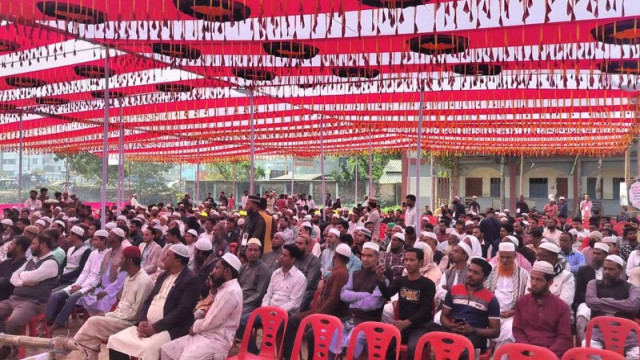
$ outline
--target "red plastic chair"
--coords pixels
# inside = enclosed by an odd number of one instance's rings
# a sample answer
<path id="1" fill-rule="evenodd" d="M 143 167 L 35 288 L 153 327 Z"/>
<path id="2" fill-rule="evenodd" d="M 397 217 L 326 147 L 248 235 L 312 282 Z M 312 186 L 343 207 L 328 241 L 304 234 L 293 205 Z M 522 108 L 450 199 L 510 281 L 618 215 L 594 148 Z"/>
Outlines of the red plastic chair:
<path id="1" fill-rule="evenodd" d="M 227 358 L 231 359 L 249 360 L 256 359 L 269 359 L 274 360 L 279 359 L 282 346 L 282 339 L 278 339 L 279 328 L 286 329 L 288 318 L 288 314 L 285 310 L 275 307 L 265 306 L 258 308 L 252 312 L 250 316 L 244 332 L 241 344 L 240 349 L 237 355 Z M 262 327 L 262 343 L 258 345 L 260 352 L 257 356 L 248 351 L 248 346 L 253 330 L 255 319 L 261 317 Z"/>
<path id="2" fill-rule="evenodd" d="M 572 348 L 563 355 L 562 360 L 592 360 L 599 357 L 599 359 L 604 360 L 625 360 L 624 356 L 609 350 L 593 348 Z"/>
<path id="3" fill-rule="evenodd" d="M 426 346 L 430 345 L 426 353 L 433 352 L 436 360 L 457 360 L 464 351 L 467 350 L 470 359 L 475 359 L 475 350 L 473 345 L 469 339 L 461 335 L 444 332 L 430 332 L 420 337 L 420 338 L 416 346 L 415 360 L 419 360 L 423 358 L 423 352 Z M 426 358 L 431 358 L 428 354 Z"/>
<path id="4" fill-rule="evenodd" d="M 30 319 L 28 323 L 23 327 L 23 335 L 27 335 L 33 337 L 38 337 L 38 326 L 41 321 L 43 324 L 44 335 L 48 338 L 52 337 L 51 336 L 48 325 L 47 327 L 46 317 L 44 313 L 41 313 Z M 23 346 L 19 346 L 18 353 L 20 359 L 26 357 L 26 348 Z"/>
<path id="5" fill-rule="evenodd" d="M 625 355 L 625 351 L 624 347 L 626 339 L 630 332 L 635 331 L 640 340 L 640 325 L 633 321 L 622 318 L 607 316 L 599 316 L 590 320 L 587 326 L 585 341 L 586 347 L 590 347 L 592 332 L 595 327 L 598 327 L 604 338 L 604 349 L 610 350 L 624 356 Z"/>
<path id="6" fill-rule="evenodd" d="M 401 339 L 401 335 L 398 329 L 391 325 L 378 322 L 364 322 L 355 327 L 351 335 L 346 357 L 347 360 L 354 360 L 354 354 L 358 336 L 360 332 L 364 333 L 367 342 L 366 348 L 369 359 L 385 359 L 387 351 L 392 340 L 395 339 L 396 343 L 396 360 L 400 359 L 399 358 Z"/>
<path id="7" fill-rule="evenodd" d="M 329 352 L 330 344 L 333 336 L 337 331 L 337 339 L 341 342 L 343 329 L 342 322 L 337 317 L 323 314 L 313 314 L 304 318 L 301 322 L 297 331 L 296 336 L 291 355 L 291 360 L 297 360 L 301 358 L 300 352 L 302 342 L 304 338 L 307 326 L 310 326 L 313 332 L 314 340 L 314 346 L 313 353 L 308 355 L 309 360 L 329 360 Z"/>
<path id="8" fill-rule="evenodd" d="M 507 344 L 499 347 L 495 352 L 494 359 L 502 359 L 506 355 L 508 360 L 548 360 L 558 360 L 557 356 L 554 353 L 547 349 L 542 347 L 526 344 Z"/>
<path id="9" fill-rule="evenodd" d="M 237 243 L 229 243 L 230 250 L 232 254 L 236 254 L 236 250 L 238 245 Z"/>

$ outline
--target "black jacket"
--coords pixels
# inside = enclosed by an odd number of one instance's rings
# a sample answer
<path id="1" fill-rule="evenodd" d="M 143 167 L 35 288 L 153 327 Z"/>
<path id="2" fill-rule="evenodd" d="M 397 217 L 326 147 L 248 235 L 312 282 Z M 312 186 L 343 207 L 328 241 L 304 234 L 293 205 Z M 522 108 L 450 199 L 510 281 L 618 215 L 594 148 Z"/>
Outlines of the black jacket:
<path id="1" fill-rule="evenodd" d="M 152 325 L 156 333 L 167 330 L 172 340 L 188 334 L 188 331 L 194 321 L 193 310 L 199 298 L 200 282 L 194 273 L 185 266 L 181 273 L 179 274 L 167 296 L 163 309 L 163 318 Z M 169 274 L 167 270 L 159 276 L 151 293 L 145 301 L 139 313 L 138 322 L 147 321 L 147 313 L 153 299 L 159 292 L 163 283 Z"/>
<path id="2" fill-rule="evenodd" d="M 596 276 L 594 268 L 590 265 L 584 265 L 579 268 L 575 275 L 575 290 L 574 301 L 572 305 L 573 310 L 576 311 L 579 304 L 584 303 L 586 295 L 586 288 L 589 281 L 594 280 Z"/>

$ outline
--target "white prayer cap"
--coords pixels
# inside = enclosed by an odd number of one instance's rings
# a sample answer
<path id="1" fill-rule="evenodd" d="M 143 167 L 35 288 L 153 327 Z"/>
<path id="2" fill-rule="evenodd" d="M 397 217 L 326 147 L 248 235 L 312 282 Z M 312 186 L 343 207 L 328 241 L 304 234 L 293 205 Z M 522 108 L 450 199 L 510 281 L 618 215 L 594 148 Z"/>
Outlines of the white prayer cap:
<path id="1" fill-rule="evenodd" d="M 310 221 L 312 220 L 312 216 L 310 215 L 306 215 L 304 218 L 305 221 Z"/>
<path id="2" fill-rule="evenodd" d="M 109 234 L 107 230 L 97 230 L 94 234 L 94 236 L 107 238 Z"/>
<path id="3" fill-rule="evenodd" d="M 454 231 L 451 231 L 453 232 L 449 233 L 449 235 L 454 235 L 459 241 L 463 240 L 461 238 L 461 235 Z"/>
<path id="4" fill-rule="evenodd" d="M 425 237 L 430 238 L 437 241 L 437 235 L 435 233 L 428 231 L 426 231 L 422 233 Z"/>
<path id="5" fill-rule="evenodd" d="M 506 214 L 504 212 L 500 212 L 498 216 L 502 218 L 502 217 L 506 217 Z"/>
<path id="6" fill-rule="evenodd" d="M 188 233 L 194 236 L 194 237 L 198 237 L 198 232 L 194 229 L 190 229 L 186 232 Z"/>
<path id="7" fill-rule="evenodd" d="M 46 222 L 44 220 L 40 219 L 36 221 L 35 224 L 36 225 L 46 226 Z"/>
<path id="8" fill-rule="evenodd" d="M 69 219 L 69 217 L 67 216 L 63 216 L 62 219 L 64 221 L 68 221 Z"/>
<path id="9" fill-rule="evenodd" d="M 63 227 L 63 229 L 66 225 L 63 220 L 56 220 L 55 223 Z"/>
<path id="10" fill-rule="evenodd" d="M 618 240 L 617 237 L 613 236 L 606 236 L 608 237 L 603 237 L 602 240 L 603 243 L 610 243 L 617 244 Z"/>
<path id="11" fill-rule="evenodd" d="M 300 225 L 303 227 L 309 228 L 313 228 L 312 224 L 309 222 L 304 222 Z"/>
<path id="12" fill-rule="evenodd" d="M 13 222 L 9 219 L 4 219 L 0 222 L 4 225 L 9 226 L 13 226 Z"/>
<path id="13" fill-rule="evenodd" d="M 340 216 L 338 214 L 334 214 L 333 213 L 332 218 L 338 218 L 339 220 Z"/>
<path id="14" fill-rule="evenodd" d="M 528 218 L 528 213 L 522 213 L 521 216 L 527 218 Z"/>
<path id="15" fill-rule="evenodd" d="M 201 251 L 209 251 L 213 249 L 211 241 L 208 238 L 204 237 L 198 239 L 195 244 L 196 249 L 200 250 Z"/>
<path id="16" fill-rule="evenodd" d="M 528 221 L 524 220 L 522 220 L 521 223 L 526 227 L 528 227 L 530 225 Z"/>
<path id="17" fill-rule="evenodd" d="M 396 238 L 404 242 L 405 242 L 405 235 L 402 233 L 399 232 L 394 234 L 393 233 L 392 238 Z"/>
<path id="18" fill-rule="evenodd" d="M 337 229 L 333 228 L 332 227 L 329 231 L 329 233 L 330 233 L 334 235 L 339 238 L 340 237 L 340 233 Z"/>
<path id="19" fill-rule="evenodd" d="M 625 266 L 625 262 L 620 256 L 616 255 L 608 255 L 605 259 L 605 260 L 612 261 L 618 264 L 622 267 L 624 268 Z"/>
<path id="20" fill-rule="evenodd" d="M 115 228 L 116 227 L 116 223 L 114 222 L 110 222 L 106 224 L 105 225 L 105 230 L 109 231 Z"/>
<path id="21" fill-rule="evenodd" d="M 74 217 L 72 217 L 68 219 L 69 222 L 73 222 L 78 221 L 78 218 Z"/>
<path id="22" fill-rule="evenodd" d="M 244 218 L 239 218 L 241 219 L 238 219 L 237 223 L 240 227 L 241 226 L 245 224 L 245 220 Z"/>
<path id="23" fill-rule="evenodd" d="M 166 221 L 170 220 L 168 219 L 170 218 L 166 215 L 161 215 L 160 218 L 165 220 Z"/>
<path id="24" fill-rule="evenodd" d="M 180 218 L 181 216 L 182 215 L 178 212 L 173 212 L 171 215 L 173 218 L 174 216 Z"/>
<path id="25" fill-rule="evenodd" d="M 593 238 L 599 241 L 603 239 L 603 235 L 598 231 L 594 231 L 589 234 L 589 238 Z"/>
<path id="26" fill-rule="evenodd" d="M 365 242 L 363 245 L 363 250 L 366 249 L 370 249 L 374 251 L 379 252 L 380 250 L 380 248 L 378 244 L 371 242 Z"/>
<path id="27" fill-rule="evenodd" d="M 41 218 L 42 216 L 40 212 L 38 211 L 35 212 L 31 215 L 34 216 L 38 218 Z"/>
<path id="28" fill-rule="evenodd" d="M 173 252 L 173 253 L 177 255 L 185 258 L 189 258 L 189 251 L 187 246 L 181 243 L 177 243 L 170 246 L 169 250 Z"/>
<path id="29" fill-rule="evenodd" d="M 555 244 L 551 242 L 546 242 L 541 244 L 540 244 L 539 248 L 541 248 L 557 254 L 560 252 L 560 248 Z"/>
<path id="30" fill-rule="evenodd" d="M 225 253 L 222 257 L 223 260 L 237 271 L 239 271 L 242 265 L 241 261 L 233 254 L 231 253 Z"/>
<path id="31" fill-rule="evenodd" d="M 468 256 L 470 259 L 472 255 L 472 250 L 470 246 L 463 242 L 461 242 L 456 245 L 460 247 L 461 247 L 465 252 Z"/>
<path id="32" fill-rule="evenodd" d="M 594 249 L 598 249 L 603 251 L 607 253 L 609 252 L 609 247 L 606 243 L 602 242 L 596 242 L 594 245 Z"/>
<path id="33" fill-rule="evenodd" d="M 515 244 L 511 242 L 500 242 L 499 245 L 499 251 L 502 252 L 515 252 L 516 250 Z"/>
<path id="34" fill-rule="evenodd" d="M 413 247 L 416 249 L 423 250 L 428 245 L 425 242 L 419 241 L 415 243 Z"/>
<path id="35" fill-rule="evenodd" d="M 121 215 L 117 217 L 117 220 L 127 221 L 127 220 L 126 216 L 122 215 Z"/>
<path id="36" fill-rule="evenodd" d="M 508 213 L 511 211 L 508 209 L 504 209 L 503 211 L 504 213 Z"/>
<path id="37" fill-rule="evenodd" d="M 542 273 L 545 274 L 553 275 L 554 273 L 554 267 L 549 263 L 545 261 L 535 261 L 532 267 L 532 271 L 537 271 Z"/>
<path id="38" fill-rule="evenodd" d="M 117 227 L 113 229 L 110 231 L 119 237 L 122 238 L 126 237 L 124 232 L 121 228 Z"/>
<path id="39" fill-rule="evenodd" d="M 84 236 L 84 229 L 78 226 L 73 226 L 70 231 L 75 234 L 79 236 L 80 237 Z"/>
<path id="40" fill-rule="evenodd" d="M 47 216 L 43 216 L 41 219 L 46 222 L 51 222 L 52 219 L 51 218 Z"/>
<path id="41" fill-rule="evenodd" d="M 335 251 L 339 254 L 347 257 L 351 257 L 352 253 L 351 249 L 348 244 L 342 243 L 337 246 Z"/>
<path id="42" fill-rule="evenodd" d="M 262 247 L 262 244 L 259 239 L 255 238 L 248 239 L 247 246 L 251 244 L 255 244 L 259 246 L 260 247 Z"/>
<path id="43" fill-rule="evenodd" d="M 519 246 L 519 242 L 518 238 L 512 235 L 509 235 L 504 238 L 506 238 L 513 243 L 517 247 Z"/>
<path id="44" fill-rule="evenodd" d="M 469 220 L 465 222 L 465 226 L 475 225 L 475 223 L 473 221 Z"/>

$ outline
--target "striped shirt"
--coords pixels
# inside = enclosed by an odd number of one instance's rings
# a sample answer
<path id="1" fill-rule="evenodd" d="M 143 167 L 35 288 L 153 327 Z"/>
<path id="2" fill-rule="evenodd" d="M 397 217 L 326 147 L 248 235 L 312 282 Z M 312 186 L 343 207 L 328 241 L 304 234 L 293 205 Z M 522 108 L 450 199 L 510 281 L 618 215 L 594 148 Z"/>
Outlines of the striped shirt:
<path id="1" fill-rule="evenodd" d="M 475 328 L 487 328 L 489 325 L 489 319 L 500 319 L 500 306 L 498 300 L 491 291 L 485 288 L 481 288 L 474 291 L 473 294 L 470 294 L 465 284 L 459 284 L 454 286 L 447 292 L 443 306 L 451 309 L 451 318 L 463 318 L 469 325 Z"/>

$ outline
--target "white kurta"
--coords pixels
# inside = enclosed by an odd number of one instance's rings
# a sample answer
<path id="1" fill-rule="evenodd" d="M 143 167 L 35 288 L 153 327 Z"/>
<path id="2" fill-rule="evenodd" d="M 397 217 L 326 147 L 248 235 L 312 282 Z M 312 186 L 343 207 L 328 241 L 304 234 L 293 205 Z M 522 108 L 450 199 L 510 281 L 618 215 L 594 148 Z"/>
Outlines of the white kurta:
<path id="1" fill-rule="evenodd" d="M 161 346 L 161 359 L 165 360 L 221 360 L 226 358 L 231 347 L 239 324 L 242 311 L 243 297 L 242 290 L 236 278 L 226 282 L 219 288 L 209 309 L 203 319 L 196 320 L 192 328 L 195 336 L 186 335 Z"/>

